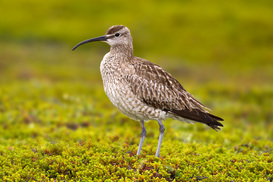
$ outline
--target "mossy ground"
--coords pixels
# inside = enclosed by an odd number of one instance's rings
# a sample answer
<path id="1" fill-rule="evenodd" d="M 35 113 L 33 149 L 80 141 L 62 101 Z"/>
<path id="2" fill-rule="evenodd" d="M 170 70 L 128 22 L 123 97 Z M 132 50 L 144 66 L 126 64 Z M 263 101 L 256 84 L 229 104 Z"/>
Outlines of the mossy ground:
<path id="1" fill-rule="evenodd" d="M 17 2 L 16 7 L 12 1 L 4 0 L 0 2 L 1 13 L 7 15 L 0 17 L 0 135 L 0 181 L 187 181 L 273 181 L 273 84 L 273 46 L 272 1 L 232 1 L 228 3 L 213 1 L 209 5 L 201 1 L 153 2 L 141 1 L 135 6 L 124 1 L 113 2 L 109 1 L 100 1 L 91 6 L 89 1 L 76 2 L 68 1 L 56 1 L 38 2 L 26 0 Z M 136 54 L 160 65 L 178 79 L 187 90 L 208 107 L 213 109 L 212 113 L 225 119 L 222 131 L 216 132 L 208 127 L 200 124 L 191 125 L 169 119 L 163 123 L 166 128 L 161 149 L 161 158 L 154 157 L 159 133 L 156 120 L 145 123 L 147 134 L 141 154 L 136 156 L 141 130 L 140 123 L 132 120 L 120 113 L 110 102 L 104 93 L 99 71 L 99 62 L 110 47 L 99 43 L 86 46 L 72 53 L 71 48 L 81 40 L 101 35 L 113 24 L 125 24 L 132 30 Z"/>
<path id="2" fill-rule="evenodd" d="M 90 84 L 73 82 L 56 84 L 52 85 L 46 82 L 29 81 L 25 83 L 7 84 L 1 88 L 0 96 L 1 102 L 0 176 L 2 180 L 10 181 L 17 180 L 94 180 L 103 181 L 108 179 L 124 181 L 133 180 L 163 180 L 192 181 L 196 180 L 209 181 L 233 181 L 249 179 L 261 181 L 273 179 L 272 161 L 273 162 L 272 124 L 256 120 L 251 123 L 244 119 L 245 117 L 236 116 L 234 108 L 231 104 L 216 110 L 226 116 L 225 126 L 221 132 L 217 133 L 205 126 L 199 124 L 193 125 L 184 124 L 178 121 L 166 120 L 166 129 L 160 158 L 154 157 L 157 144 L 158 132 L 157 123 L 152 121 L 145 124 L 148 132 L 140 157 L 136 155 L 140 134 L 140 124 L 124 116 L 112 107 L 110 103 L 98 87 Z M 201 93 L 206 91 L 211 89 L 207 87 L 202 89 Z M 217 94 L 219 98 L 223 97 L 227 94 Z M 250 99 L 255 96 L 249 94 Z M 228 111 L 232 112 L 228 118 Z"/>

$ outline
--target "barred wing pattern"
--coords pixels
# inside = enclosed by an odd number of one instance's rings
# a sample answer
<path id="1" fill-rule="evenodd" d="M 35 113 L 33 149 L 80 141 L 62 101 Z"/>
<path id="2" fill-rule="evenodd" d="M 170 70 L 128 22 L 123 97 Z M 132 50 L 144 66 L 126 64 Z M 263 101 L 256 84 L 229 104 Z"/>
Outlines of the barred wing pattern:
<path id="1" fill-rule="evenodd" d="M 174 115 L 178 118 L 180 117 L 206 124 L 215 130 L 221 129 L 217 126 L 224 126 L 216 120 L 222 121 L 223 119 L 208 113 L 205 109 L 206 107 L 194 98 L 191 94 L 187 92 L 179 82 L 170 74 L 164 70 L 159 66 L 146 60 L 136 57 L 131 60 L 131 64 L 134 69 L 134 74 L 127 75 L 126 79 L 130 83 L 132 92 L 141 100 L 148 105 L 158 109 L 161 109 L 169 113 Z"/>

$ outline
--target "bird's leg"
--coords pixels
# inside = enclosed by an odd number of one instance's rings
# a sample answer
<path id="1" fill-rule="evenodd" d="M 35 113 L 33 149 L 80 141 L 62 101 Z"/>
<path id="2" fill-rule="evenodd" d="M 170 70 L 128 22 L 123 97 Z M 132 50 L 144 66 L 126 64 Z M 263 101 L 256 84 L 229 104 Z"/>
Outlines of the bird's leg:
<path id="1" fill-rule="evenodd" d="M 160 156 L 160 150 L 163 137 L 165 129 L 165 128 L 162 122 L 160 121 L 162 120 L 157 120 L 159 125 L 159 130 L 160 132 L 159 137 L 158 144 L 155 156 L 158 157 Z"/>
<path id="2" fill-rule="evenodd" d="M 144 140 L 146 135 L 146 131 L 143 119 L 141 122 L 140 120 L 142 128 L 141 134 L 141 138 L 138 149 L 137 154 L 138 156 L 140 154 Z"/>

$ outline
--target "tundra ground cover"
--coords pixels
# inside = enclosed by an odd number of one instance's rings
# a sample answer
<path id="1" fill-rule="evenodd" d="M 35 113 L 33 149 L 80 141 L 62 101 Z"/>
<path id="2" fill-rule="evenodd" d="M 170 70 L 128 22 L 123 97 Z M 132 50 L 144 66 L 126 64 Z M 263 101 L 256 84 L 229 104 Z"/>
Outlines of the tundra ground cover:
<path id="1" fill-rule="evenodd" d="M 0 181 L 9 181 L 157 181 L 273 181 L 273 126 L 272 122 L 273 94 L 272 80 L 273 76 L 272 5 L 271 1 L 231 1 L 227 3 L 212 2 L 206 5 L 202 1 L 152 2 L 142 1 L 136 6 L 120 1 L 123 6 L 117 6 L 118 2 L 104 1 L 96 2 L 95 6 L 91 6 L 89 1 L 76 2 L 68 1 L 20 1 L 15 5 L 12 1 L 4 0 L 0 2 L 1 13 L 6 16 L 0 16 L 0 154 Z M 191 125 L 172 120 L 164 121 L 166 129 L 159 159 L 154 157 L 159 133 L 157 122 L 153 121 L 146 123 L 147 134 L 141 155 L 136 155 L 141 130 L 140 123 L 127 118 L 112 105 L 104 93 L 99 71 L 100 60 L 110 47 L 101 43 L 85 46 L 75 52 L 70 51 L 72 47 L 81 40 L 102 35 L 112 24 L 124 24 L 130 28 L 134 39 L 135 55 L 145 58 L 160 65 L 178 79 L 186 89 L 207 106 L 212 109 L 212 113 L 225 118 L 223 130 L 218 133 L 200 124 Z"/>

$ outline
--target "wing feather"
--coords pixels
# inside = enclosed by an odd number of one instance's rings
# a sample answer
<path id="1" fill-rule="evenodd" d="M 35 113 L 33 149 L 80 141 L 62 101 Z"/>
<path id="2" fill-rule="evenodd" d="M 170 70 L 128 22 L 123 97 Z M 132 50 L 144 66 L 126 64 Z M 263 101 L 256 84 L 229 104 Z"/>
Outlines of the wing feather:
<path id="1" fill-rule="evenodd" d="M 216 120 L 223 120 L 223 119 L 213 115 L 209 114 L 205 106 L 194 98 L 191 94 L 187 92 L 179 82 L 170 74 L 164 70 L 159 66 L 146 60 L 140 58 L 134 57 L 131 61 L 131 65 L 134 69 L 133 74 L 131 74 L 126 77 L 131 86 L 133 93 L 141 100 L 150 106 L 163 110 L 178 116 L 206 124 L 214 129 L 219 129 L 218 125 L 219 126 L 224 126 Z"/>

